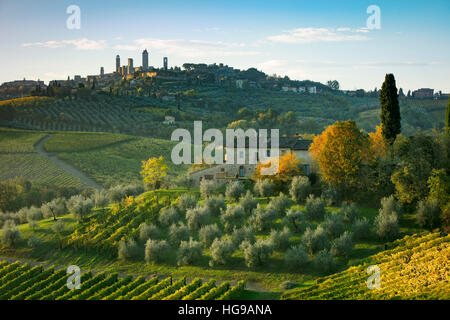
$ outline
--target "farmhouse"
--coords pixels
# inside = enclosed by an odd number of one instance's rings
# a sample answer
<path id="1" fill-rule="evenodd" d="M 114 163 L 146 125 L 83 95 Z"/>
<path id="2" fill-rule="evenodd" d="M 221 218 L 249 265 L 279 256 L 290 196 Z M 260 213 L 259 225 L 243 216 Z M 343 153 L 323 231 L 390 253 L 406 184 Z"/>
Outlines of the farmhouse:
<path id="1" fill-rule="evenodd" d="M 256 168 L 256 164 L 248 164 L 249 155 L 257 150 L 253 150 L 246 146 L 245 153 L 246 164 L 233 164 L 220 164 L 191 173 L 190 176 L 194 181 L 195 185 L 199 185 L 202 180 L 213 180 L 219 185 L 223 184 L 230 180 L 249 179 L 253 174 Z M 281 156 L 288 153 L 292 153 L 296 155 L 296 158 L 301 160 L 302 171 L 306 174 L 310 174 L 313 170 L 312 159 L 308 150 L 313 140 L 307 140 L 298 135 L 291 137 L 281 137 L 279 145 L 280 155 Z M 268 150 L 268 155 L 269 157 L 270 143 L 269 141 Z M 235 150 L 234 155 L 238 156 L 237 150 Z M 226 153 L 225 155 L 225 162 L 226 160 Z"/>

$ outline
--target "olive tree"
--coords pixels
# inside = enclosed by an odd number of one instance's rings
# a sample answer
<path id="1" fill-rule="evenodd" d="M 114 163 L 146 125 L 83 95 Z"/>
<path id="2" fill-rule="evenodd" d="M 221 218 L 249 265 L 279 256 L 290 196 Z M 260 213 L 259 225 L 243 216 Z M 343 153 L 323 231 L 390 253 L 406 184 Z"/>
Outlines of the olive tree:
<path id="1" fill-rule="evenodd" d="M 166 240 L 156 240 L 148 239 L 145 245 L 145 260 L 150 263 L 151 262 L 155 262 L 155 263 L 163 261 L 167 256 L 170 247 Z"/>
<path id="2" fill-rule="evenodd" d="M 177 263 L 179 266 L 186 265 L 191 265 L 197 261 L 202 255 L 202 249 L 200 244 L 198 241 L 194 241 L 191 237 L 188 241 L 181 241 L 178 251 L 177 256 Z"/>
<path id="3" fill-rule="evenodd" d="M 331 271 L 335 268 L 335 263 L 333 258 L 329 251 L 325 249 L 324 249 L 319 252 L 318 252 L 314 258 L 314 265 L 316 269 L 322 272 L 327 273 Z"/>
<path id="4" fill-rule="evenodd" d="M 293 178 L 293 179 L 290 186 L 289 193 L 291 196 L 293 201 L 297 202 L 295 203 L 303 203 L 312 191 L 311 184 L 309 178 L 305 176 L 297 176 Z"/>
<path id="5" fill-rule="evenodd" d="M 20 233 L 13 220 L 7 220 L 4 224 L 2 229 L 1 238 L 1 242 L 8 247 L 14 247 L 19 240 L 20 238 Z"/>
<path id="6" fill-rule="evenodd" d="M 440 220 L 441 212 L 440 205 L 438 200 L 434 199 L 435 200 L 425 200 L 419 201 L 418 206 L 417 204 L 416 219 L 417 223 L 423 228 L 427 228 L 427 229 L 431 230 L 439 226 L 441 219 Z"/>
<path id="7" fill-rule="evenodd" d="M 66 212 L 66 200 L 63 198 L 56 198 L 51 201 L 46 203 L 41 206 L 41 210 L 45 218 L 48 218 L 53 217 L 54 220 L 57 220 L 57 217 L 60 216 L 64 215 Z"/>
<path id="8" fill-rule="evenodd" d="M 138 247 L 136 242 L 132 239 L 126 240 L 127 239 L 123 239 L 119 241 L 118 246 L 118 259 L 121 260 L 130 260 L 134 258 L 138 255 Z"/>
<path id="9" fill-rule="evenodd" d="M 218 224 L 210 224 L 212 225 L 207 225 L 202 227 L 199 231 L 199 239 L 201 244 L 204 248 L 208 248 L 213 242 L 216 238 L 220 238 L 221 236 L 221 232 L 217 225 Z"/>
<path id="10" fill-rule="evenodd" d="M 318 226 L 315 230 L 313 230 L 308 227 L 305 232 L 302 238 L 302 243 L 305 249 L 311 254 L 324 249 L 326 247 L 328 240 L 326 232 L 322 226 Z"/>
<path id="11" fill-rule="evenodd" d="M 177 207 L 184 212 L 189 209 L 190 209 L 194 208 L 197 204 L 197 199 L 194 195 L 186 193 L 182 195 L 181 195 L 178 200 L 177 203 Z"/>
<path id="12" fill-rule="evenodd" d="M 254 186 L 254 193 L 259 196 L 262 197 L 266 197 L 273 196 L 275 187 L 274 183 L 270 180 L 266 179 L 260 179 L 259 181 L 258 179 Z"/>
<path id="13" fill-rule="evenodd" d="M 154 225 L 145 223 L 142 223 L 139 227 L 139 239 L 144 242 L 145 242 L 149 239 L 154 239 L 152 240 L 159 238 L 160 233 L 158 228 Z"/>
<path id="14" fill-rule="evenodd" d="M 291 208 L 287 212 L 285 217 L 283 220 L 283 224 L 291 228 L 295 233 L 301 232 L 303 229 L 305 225 L 306 221 L 306 217 L 305 213 Z"/>
<path id="15" fill-rule="evenodd" d="M 213 196 L 216 189 L 216 185 L 214 181 L 212 180 L 202 180 L 200 183 L 200 193 L 202 196 L 205 199 L 211 196 Z"/>
<path id="16" fill-rule="evenodd" d="M 208 208 L 205 206 L 197 206 L 197 207 L 190 209 L 187 210 L 186 215 L 187 224 L 188 228 L 190 231 L 194 231 L 198 230 L 204 225 L 208 223 L 210 219 L 210 214 Z"/>
<path id="17" fill-rule="evenodd" d="M 303 267 L 308 263 L 309 259 L 308 255 L 305 251 L 301 246 L 294 246 L 287 250 L 286 254 L 285 255 L 285 260 L 288 266 L 295 269 Z"/>
<path id="18" fill-rule="evenodd" d="M 344 232 L 345 228 L 342 216 L 340 214 L 336 213 L 331 213 L 333 214 L 328 215 L 323 224 L 323 226 L 328 235 L 331 239 L 333 239 L 339 236 Z"/>
<path id="19" fill-rule="evenodd" d="M 212 216 L 219 216 L 221 212 L 221 210 L 225 210 L 226 208 L 226 203 L 224 197 L 220 194 L 219 196 L 215 196 L 209 197 L 205 199 L 204 204 L 208 209 Z"/>
<path id="20" fill-rule="evenodd" d="M 291 234 L 289 228 L 285 227 L 281 231 L 273 230 L 270 233 L 270 234 L 269 238 L 273 246 L 274 250 L 278 250 L 283 251 L 288 248 L 290 243 L 289 240 L 291 236 Z"/>
<path id="21" fill-rule="evenodd" d="M 273 248 L 272 244 L 270 240 L 258 239 L 255 243 L 251 243 L 247 241 L 241 242 L 240 248 L 243 252 L 245 261 L 246 261 L 246 265 L 250 268 L 260 265 L 264 264 L 269 258 L 273 252 Z"/>
<path id="22" fill-rule="evenodd" d="M 281 192 L 278 197 L 276 197 L 272 198 L 268 206 L 275 210 L 278 216 L 281 217 L 285 216 L 286 212 L 287 209 L 292 205 L 292 201 L 285 194 Z"/>
<path id="23" fill-rule="evenodd" d="M 73 196 L 68 200 L 67 205 L 69 212 L 73 214 L 77 220 L 81 221 L 85 219 L 91 212 L 94 206 L 92 199 L 84 197 L 81 195 L 75 195 L 77 196 Z"/>
<path id="24" fill-rule="evenodd" d="M 232 240 L 235 245 L 238 246 L 244 241 L 249 241 L 247 242 L 254 243 L 255 241 L 255 235 L 254 231 L 251 227 L 247 226 L 245 226 L 241 228 L 235 228 L 232 234 Z"/>
<path id="25" fill-rule="evenodd" d="M 92 197 L 95 207 L 99 208 L 106 207 L 109 203 L 109 194 L 107 190 L 103 189 L 101 190 L 95 190 L 93 195 L 92 196 Z"/>
<path id="26" fill-rule="evenodd" d="M 227 232 L 231 232 L 234 228 L 234 227 L 242 225 L 244 223 L 245 213 L 244 209 L 239 205 L 228 205 L 226 211 L 221 213 L 221 221 L 224 226 L 225 231 Z"/>
<path id="27" fill-rule="evenodd" d="M 170 226 L 169 231 L 169 242 L 174 246 L 179 246 L 181 242 L 181 241 L 185 241 L 189 239 L 189 231 L 185 224 L 181 222 L 177 223 L 179 224 L 174 224 Z"/>
<path id="28" fill-rule="evenodd" d="M 255 230 L 260 232 L 268 229 L 271 225 L 273 220 L 277 217 L 277 213 L 271 206 L 267 206 L 265 210 L 259 203 L 257 207 L 254 211 L 248 220 L 248 222 L 253 228 Z"/>
<path id="29" fill-rule="evenodd" d="M 349 204 L 346 202 L 344 202 L 341 206 L 340 212 L 344 222 L 349 223 L 351 223 L 357 218 L 358 214 L 356 205 L 353 203 Z"/>
<path id="30" fill-rule="evenodd" d="M 350 232 L 346 231 L 338 238 L 332 241 L 330 253 L 335 257 L 339 256 L 348 257 L 350 254 L 354 246 L 352 238 L 352 234 Z"/>
<path id="31" fill-rule="evenodd" d="M 231 239 L 217 238 L 213 241 L 210 249 L 211 255 L 211 259 L 209 263 L 211 267 L 218 265 L 225 265 L 231 258 L 235 250 L 235 246 Z"/>
<path id="32" fill-rule="evenodd" d="M 357 240 L 366 239 L 370 237 L 370 224 L 368 220 L 364 217 L 365 218 L 355 220 L 352 226 L 352 232 L 354 240 Z"/>
<path id="33" fill-rule="evenodd" d="M 235 182 L 231 182 L 227 184 L 226 189 L 225 196 L 229 199 L 233 200 L 238 201 L 240 197 L 241 197 L 245 190 L 241 183 Z"/>
<path id="34" fill-rule="evenodd" d="M 240 199 L 239 203 L 245 211 L 246 215 L 250 215 L 252 212 L 256 207 L 258 203 L 258 201 L 253 197 L 252 193 L 248 190 L 245 196 Z"/>
<path id="35" fill-rule="evenodd" d="M 395 238 L 399 234 L 398 218 L 396 213 L 390 214 L 385 214 L 381 208 L 379 213 L 375 219 L 376 232 L 380 238 L 391 240 Z"/>
<path id="36" fill-rule="evenodd" d="M 306 211 L 305 211 L 307 219 L 312 220 L 321 220 L 323 219 L 326 212 L 325 207 L 325 203 L 322 199 L 318 198 L 316 198 L 312 195 L 310 195 L 306 201 Z"/>
<path id="37" fill-rule="evenodd" d="M 169 206 L 171 207 L 166 207 L 161 210 L 159 214 L 158 220 L 162 226 L 168 226 L 178 222 L 181 218 L 181 214 L 178 209 L 174 206 Z"/>

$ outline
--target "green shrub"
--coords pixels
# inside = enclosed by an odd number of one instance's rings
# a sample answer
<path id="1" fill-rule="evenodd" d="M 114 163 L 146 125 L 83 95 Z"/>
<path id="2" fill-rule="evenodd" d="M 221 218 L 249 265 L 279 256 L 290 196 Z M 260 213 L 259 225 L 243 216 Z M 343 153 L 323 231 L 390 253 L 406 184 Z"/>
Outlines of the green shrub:
<path id="1" fill-rule="evenodd" d="M 339 236 L 343 233 L 345 228 L 342 216 L 340 214 L 336 213 L 331 213 L 325 220 L 323 224 L 323 226 L 328 235 L 331 239 L 335 238 Z"/>

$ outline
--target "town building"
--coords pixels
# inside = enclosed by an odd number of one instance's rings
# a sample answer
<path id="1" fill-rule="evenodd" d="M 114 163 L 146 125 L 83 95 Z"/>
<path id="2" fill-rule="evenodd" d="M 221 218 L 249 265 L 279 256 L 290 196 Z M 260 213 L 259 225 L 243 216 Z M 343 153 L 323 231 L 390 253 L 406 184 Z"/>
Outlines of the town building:
<path id="1" fill-rule="evenodd" d="M 120 57 L 118 54 L 116 57 L 116 71 L 117 73 L 121 73 L 120 70 L 121 72 L 120 67 L 121 69 L 120 62 Z"/>
<path id="2" fill-rule="evenodd" d="M 143 71 L 147 71 L 148 69 L 148 62 L 149 56 L 148 58 L 148 53 L 147 49 L 145 49 L 142 54 L 142 67 Z"/>
<path id="3" fill-rule="evenodd" d="M 256 164 L 250 164 L 249 154 L 255 154 L 257 162 L 259 157 L 257 148 L 251 148 L 246 144 L 245 151 L 234 148 L 234 164 L 226 164 L 227 159 L 226 150 L 223 150 L 224 156 L 224 164 L 213 165 L 207 168 L 191 173 L 189 177 L 193 179 L 195 185 L 198 186 L 202 180 L 213 180 L 218 186 L 232 180 L 246 179 L 250 179 L 256 170 Z M 301 167 L 304 174 L 308 175 L 315 171 L 315 166 L 313 165 L 313 161 L 310 155 L 309 148 L 312 143 L 312 140 L 307 140 L 298 135 L 291 137 L 280 137 L 279 146 L 279 155 L 280 157 L 288 153 L 295 154 L 296 158 L 300 160 Z M 245 164 L 237 164 L 237 157 L 244 158 L 245 160 Z M 267 156 L 270 157 L 270 140 L 267 147 Z"/>
<path id="4" fill-rule="evenodd" d="M 416 90 L 412 92 L 412 96 L 415 98 L 429 98 L 433 97 L 434 93 L 434 89 L 426 88 L 423 88 Z"/>

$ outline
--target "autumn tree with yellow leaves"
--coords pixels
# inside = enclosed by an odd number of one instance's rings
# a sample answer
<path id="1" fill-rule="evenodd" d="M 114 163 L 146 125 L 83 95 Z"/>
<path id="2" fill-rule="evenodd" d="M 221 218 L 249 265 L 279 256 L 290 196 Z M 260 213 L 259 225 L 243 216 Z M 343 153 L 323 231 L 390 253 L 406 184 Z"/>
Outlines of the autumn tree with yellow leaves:
<path id="1" fill-rule="evenodd" d="M 140 173 L 142 175 L 144 183 L 147 187 L 151 187 L 154 189 L 159 189 L 162 181 L 164 177 L 166 177 L 169 168 L 165 162 L 163 156 L 161 156 L 158 158 L 154 157 L 149 159 L 146 161 L 142 161 L 142 165 L 143 169 Z"/>
<path id="2" fill-rule="evenodd" d="M 344 196 L 348 196 L 359 189 L 361 180 L 360 174 L 364 162 L 369 160 L 370 148 L 370 141 L 367 135 L 360 131 L 354 121 L 349 120 L 347 121 L 337 121 L 334 125 L 330 126 L 321 134 L 315 137 L 309 150 L 314 160 L 318 163 L 323 180 L 328 184 L 337 187 L 343 192 Z"/>
<path id="3" fill-rule="evenodd" d="M 283 186 L 289 185 L 290 181 L 296 176 L 303 175 L 303 173 L 300 166 L 301 160 L 296 158 L 296 155 L 293 153 L 287 153 L 279 157 L 279 163 L 277 173 L 274 175 L 262 175 L 260 171 L 264 168 L 271 168 L 271 161 L 275 161 L 273 159 L 264 164 L 259 161 L 253 176 L 254 180 L 264 179 L 268 179 L 273 181 L 275 185 L 276 189 L 281 190 Z"/>

